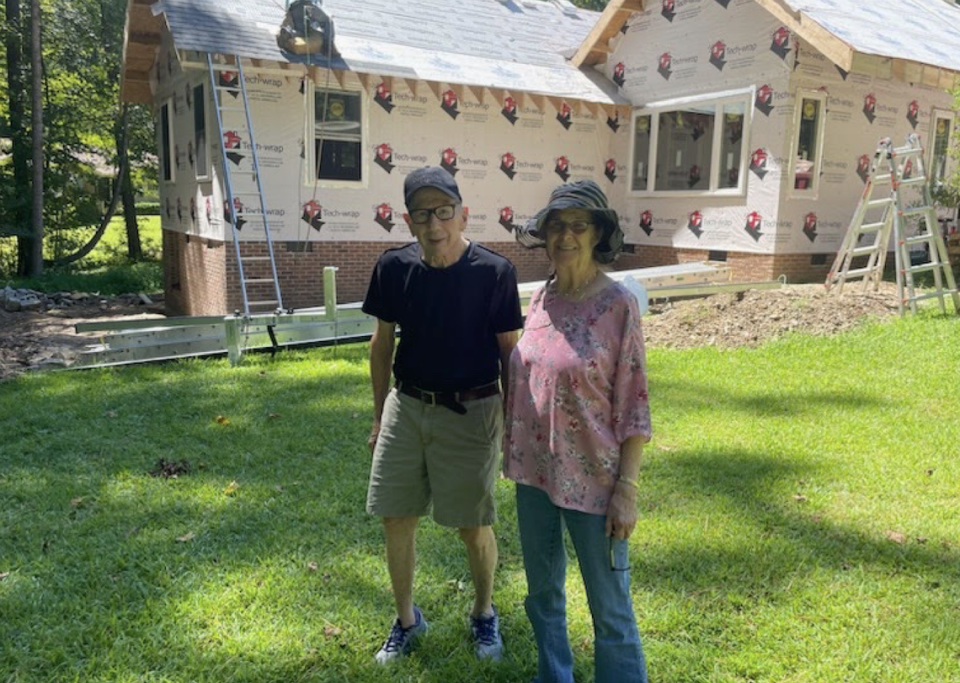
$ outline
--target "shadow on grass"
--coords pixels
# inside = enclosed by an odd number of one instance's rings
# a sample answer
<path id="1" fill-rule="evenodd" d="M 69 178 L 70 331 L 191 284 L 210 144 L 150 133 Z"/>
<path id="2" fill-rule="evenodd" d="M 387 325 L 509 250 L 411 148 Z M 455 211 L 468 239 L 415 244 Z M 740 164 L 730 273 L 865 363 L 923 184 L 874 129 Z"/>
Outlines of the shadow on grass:
<path id="1" fill-rule="evenodd" d="M 212 371 L 204 361 L 23 379 L 3 387 L 9 392 L 0 401 L 3 471 L 0 475 L 0 571 L 10 574 L 0 585 L 0 612 L 14 617 L 0 621 L 0 670 L 17 672 L 23 680 L 92 679 L 106 671 L 158 672 L 173 679 L 203 678 L 219 671 L 232 680 L 379 680 L 370 662 L 389 624 L 393 608 L 385 566 L 380 522 L 363 511 L 370 458 L 366 443 L 371 419 L 365 346 L 285 356 L 280 364 L 262 356 L 235 370 Z M 470 662 L 464 617 L 472 600 L 464 557 L 457 534 L 423 522 L 418 577 L 425 608 L 437 613 L 429 664 L 446 675 Z M 161 459 L 190 461 L 193 471 L 174 479 L 155 478 L 146 473 Z M 317 362 L 333 364 L 331 372 L 314 373 Z"/>

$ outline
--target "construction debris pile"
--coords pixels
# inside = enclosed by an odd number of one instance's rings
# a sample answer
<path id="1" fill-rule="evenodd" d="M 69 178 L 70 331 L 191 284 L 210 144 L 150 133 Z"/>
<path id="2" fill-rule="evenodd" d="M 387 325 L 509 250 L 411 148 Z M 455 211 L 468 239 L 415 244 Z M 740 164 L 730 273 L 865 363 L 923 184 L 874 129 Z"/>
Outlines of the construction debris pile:
<path id="1" fill-rule="evenodd" d="M 119 304 L 125 306 L 147 306 L 155 304 L 153 299 L 145 294 L 124 294 L 117 297 L 101 297 L 98 293 L 75 292 L 67 292 L 45 293 L 29 289 L 7 287 L 0 289 L 0 308 L 9 313 L 20 312 L 38 312 L 77 307 L 99 306 L 103 311 L 113 304 Z"/>

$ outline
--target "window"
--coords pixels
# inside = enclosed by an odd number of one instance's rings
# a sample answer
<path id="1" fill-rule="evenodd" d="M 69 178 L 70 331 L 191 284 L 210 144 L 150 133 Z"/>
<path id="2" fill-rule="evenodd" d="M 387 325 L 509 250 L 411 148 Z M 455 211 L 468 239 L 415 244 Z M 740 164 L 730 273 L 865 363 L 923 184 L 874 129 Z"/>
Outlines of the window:
<path id="1" fill-rule="evenodd" d="M 202 84 L 193 87 L 194 114 L 194 146 L 196 175 L 198 179 L 208 178 L 209 174 L 207 159 L 208 155 L 207 144 L 204 88 Z"/>
<path id="2" fill-rule="evenodd" d="M 161 176 L 163 181 L 172 182 L 174 179 L 173 137 L 172 130 L 172 121 L 170 115 L 170 103 L 169 101 L 161 106 L 160 115 L 160 130 L 161 142 L 160 146 L 161 158 Z"/>
<path id="3" fill-rule="evenodd" d="M 316 89 L 314 101 L 314 162 L 317 179 L 331 180 L 362 181 L 362 106 L 361 93 Z"/>
<path id="4" fill-rule="evenodd" d="M 791 170 L 790 186 L 793 190 L 794 195 L 810 195 L 815 196 L 818 190 L 822 161 L 823 138 L 826 114 L 825 110 L 826 100 L 826 93 L 798 93 L 795 115 L 795 135 L 791 157 L 794 161 Z"/>
<path id="5" fill-rule="evenodd" d="M 951 140 L 954 132 L 954 119 L 952 114 L 948 112 L 935 110 L 933 117 L 933 126 L 930 134 L 931 148 L 930 169 L 928 173 L 931 181 L 934 186 L 946 180 L 950 174 L 948 166 L 950 157 L 949 153 Z"/>
<path id="6" fill-rule="evenodd" d="M 745 188 L 744 170 L 746 162 L 749 116 L 751 111 L 749 91 L 737 91 L 705 98 L 678 100 L 651 105 L 633 113 L 631 164 L 631 189 L 634 193 L 659 195 L 742 194 Z"/>

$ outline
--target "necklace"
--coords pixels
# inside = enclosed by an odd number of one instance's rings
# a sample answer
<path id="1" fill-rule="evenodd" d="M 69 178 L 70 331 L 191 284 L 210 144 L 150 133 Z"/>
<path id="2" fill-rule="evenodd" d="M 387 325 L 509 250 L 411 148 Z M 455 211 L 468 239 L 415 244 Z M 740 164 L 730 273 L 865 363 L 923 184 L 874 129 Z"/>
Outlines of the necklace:
<path id="1" fill-rule="evenodd" d="M 599 274 L 599 269 L 596 269 L 591 277 L 569 292 L 561 292 L 557 284 L 557 280 L 555 278 L 553 284 L 553 289 L 556 294 L 568 299 L 578 301 L 582 299 L 583 294 L 588 287 L 595 281 Z"/>

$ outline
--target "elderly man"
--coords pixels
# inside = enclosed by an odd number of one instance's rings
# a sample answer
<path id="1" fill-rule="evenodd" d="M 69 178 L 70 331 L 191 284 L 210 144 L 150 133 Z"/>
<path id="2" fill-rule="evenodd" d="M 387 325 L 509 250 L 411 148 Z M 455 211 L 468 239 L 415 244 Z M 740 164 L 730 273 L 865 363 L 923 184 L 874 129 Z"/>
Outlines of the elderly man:
<path id="1" fill-rule="evenodd" d="M 370 369 L 374 401 L 374 420 L 369 442 L 373 456 L 366 511 L 382 518 L 385 533 L 387 562 L 398 617 L 375 660 L 383 664 L 408 654 L 428 625 L 413 599 L 416 530 L 419 519 L 431 510 L 436 523 L 457 529 L 465 545 L 475 593 L 470 625 L 478 658 L 501 659 L 503 647 L 492 594 L 498 547 L 491 527 L 495 520 L 494 489 L 503 422 L 501 385 L 507 387 L 506 372 L 522 323 L 515 269 L 507 259 L 463 237 L 468 216 L 454 177 L 441 167 L 424 167 L 411 172 L 404 181 L 405 219 L 416 242 L 383 252 L 374 269 L 362 310 L 378 319 L 370 348 Z M 394 359 L 395 326 L 400 325 L 401 339 Z M 391 362 L 396 383 L 390 388 Z"/>

